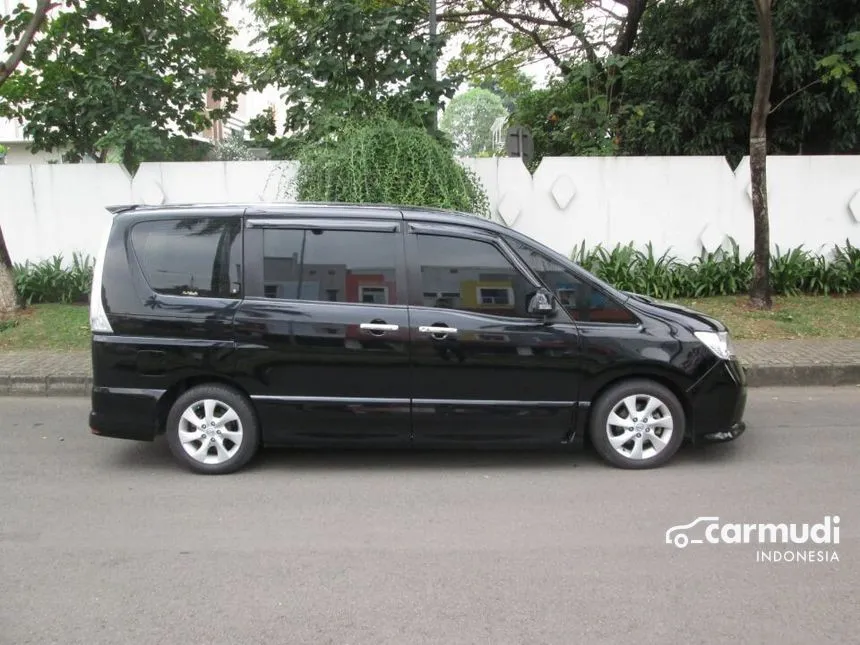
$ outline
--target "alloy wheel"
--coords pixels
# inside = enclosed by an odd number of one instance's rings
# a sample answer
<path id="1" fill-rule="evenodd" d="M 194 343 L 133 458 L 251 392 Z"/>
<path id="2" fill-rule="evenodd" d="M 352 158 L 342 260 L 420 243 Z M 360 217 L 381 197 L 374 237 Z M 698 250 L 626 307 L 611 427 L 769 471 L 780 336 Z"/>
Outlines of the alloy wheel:
<path id="1" fill-rule="evenodd" d="M 204 399 L 191 404 L 183 413 L 179 422 L 178 435 L 179 441 L 185 451 L 191 458 L 200 463 L 214 465 L 223 463 L 234 457 L 239 450 L 243 440 L 243 428 L 239 416 L 233 408 L 221 401 L 214 399 Z"/>
<path id="2" fill-rule="evenodd" d="M 631 460 L 648 460 L 660 453 L 669 445 L 673 432 L 673 418 L 668 406 L 657 397 L 645 394 L 634 394 L 624 398 L 613 407 L 606 424 L 606 431 L 610 446 L 620 455 Z"/>

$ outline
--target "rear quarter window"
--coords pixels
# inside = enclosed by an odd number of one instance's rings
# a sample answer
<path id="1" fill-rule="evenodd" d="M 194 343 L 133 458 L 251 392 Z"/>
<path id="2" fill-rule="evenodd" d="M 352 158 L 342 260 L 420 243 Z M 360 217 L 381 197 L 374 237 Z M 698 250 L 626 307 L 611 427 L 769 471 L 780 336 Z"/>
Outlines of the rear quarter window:
<path id="1" fill-rule="evenodd" d="M 242 291 L 242 235 L 241 218 L 214 218 L 181 218 L 142 222 L 135 225 L 131 233 L 131 244 L 145 279 L 153 291 L 161 294 L 190 297 L 240 298 Z"/>

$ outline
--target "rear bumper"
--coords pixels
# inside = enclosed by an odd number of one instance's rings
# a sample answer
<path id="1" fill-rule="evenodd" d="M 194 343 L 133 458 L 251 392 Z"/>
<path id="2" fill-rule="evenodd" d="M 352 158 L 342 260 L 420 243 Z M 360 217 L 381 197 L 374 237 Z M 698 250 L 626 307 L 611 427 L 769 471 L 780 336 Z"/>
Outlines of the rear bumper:
<path id="1" fill-rule="evenodd" d="M 158 403 L 166 390 L 153 390 L 126 388 L 115 388 L 95 387 L 92 392 L 92 406 L 89 418 L 91 433 L 101 436 L 143 441 L 153 441 L 158 431 Z"/>
<path id="2" fill-rule="evenodd" d="M 731 441 L 745 432 L 746 425 L 743 419 L 747 400 L 747 385 L 745 372 L 737 360 L 719 361 L 688 391 L 691 404 L 691 418 L 689 426 L 689 434 L 694 440 L 713 441 Z"/>

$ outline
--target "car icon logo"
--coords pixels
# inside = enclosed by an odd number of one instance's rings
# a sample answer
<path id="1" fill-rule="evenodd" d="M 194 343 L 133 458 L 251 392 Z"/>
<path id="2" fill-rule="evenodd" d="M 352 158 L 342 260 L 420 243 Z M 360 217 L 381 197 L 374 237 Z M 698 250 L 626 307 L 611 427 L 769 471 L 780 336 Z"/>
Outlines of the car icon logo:
<path id="1" fill-rule="evenodd" d="M 667 544 L 674 544 L 677 548 L 682 549 L 691 544 L 701 544 L 703 539 L 690 537 L 689 533 L 692 533 L 691 529 L 702 523 L 719 521 L 719 517 L 699 517 L 689 524 L 674 526 L 667 530 L 665 540 Z"/>

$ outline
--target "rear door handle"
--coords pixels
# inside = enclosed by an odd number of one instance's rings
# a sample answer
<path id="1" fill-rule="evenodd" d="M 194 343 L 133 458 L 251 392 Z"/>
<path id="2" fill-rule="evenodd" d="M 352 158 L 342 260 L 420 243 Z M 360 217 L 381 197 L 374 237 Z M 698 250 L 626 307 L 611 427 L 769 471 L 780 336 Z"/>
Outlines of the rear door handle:
<path id="1" fill-rule="evenodd" d="M 442 334 L 456 334 L 459 330 L 455 328 L 441 326 L 419 326 L 419 333 Z"/>

